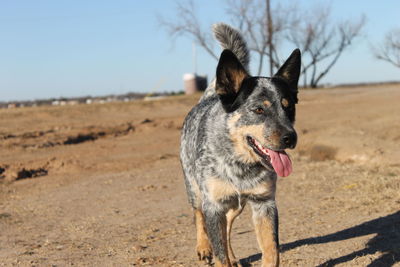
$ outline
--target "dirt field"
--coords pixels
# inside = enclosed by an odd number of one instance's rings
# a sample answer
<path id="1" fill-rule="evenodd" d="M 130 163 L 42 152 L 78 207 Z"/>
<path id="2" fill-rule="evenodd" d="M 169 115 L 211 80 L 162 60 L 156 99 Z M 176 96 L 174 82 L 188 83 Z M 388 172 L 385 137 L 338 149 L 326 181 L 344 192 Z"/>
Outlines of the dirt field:
<path id="1" fill-rule="evenodd" d="M 184 116 L 198 99 L 199 95 L 190 97 L 180 96 L 160 100 L 72 106 L 27 108 L 0 110 L 0 266 L 205 266 L 198 262 L 195 252 L 195 234 L 191 209 L 187 202 L 178 156 L 180 129 Z M 286 178 L 279 178 L 277 198 L 280 218 L 281 266 L 400 266 L 400 85 L 301 91 L 296 126 L 299 136 L 299 144 L 295 150 L 290 152 L 294 166 L 294 173 Z M 233 233 L 233 247 L 244 266 L 260 266 L 260 256 L 248 208 L 235 222 Z"/>

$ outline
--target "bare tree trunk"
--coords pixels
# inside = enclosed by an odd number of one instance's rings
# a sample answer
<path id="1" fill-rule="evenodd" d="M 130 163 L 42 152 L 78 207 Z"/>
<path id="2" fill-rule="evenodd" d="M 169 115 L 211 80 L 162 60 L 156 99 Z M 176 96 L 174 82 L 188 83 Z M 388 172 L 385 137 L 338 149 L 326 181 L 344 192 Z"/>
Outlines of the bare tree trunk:
<path id="1" fill-rule="evenodd" d="M 302 64 L 302 69 L 303 69 L 301 73 L 303 77 L 303 87 L 306 88 L 307 86 L 307 80 L 308 82 L 307 77 L 307 68 L 305 68 L 303 62 Z"/>
<path id="2" fill-rule="evenodd" d="M 258 76 L 262 75 L 261 74 L 262 69 L 263 65 L 264 54 L 260 54 L 259 57 L 258 73 Z"/>
<path id="3" fill-rule="evenodd" d="M 342 49 L 338 50 L 337 54 L 335 56 L 331 62 L 325 69 L 325 70 L 321 72 L 315 80 L 315 82 L 316 86 L 319 82 L 329 71 L 336 63 L 343 51 L 344 47 Z M 315 88 L 314 86 L 313 88 Z"/>
<path id="4" fill-rule="evenodd" d="M 310 82 L 310 87 L 312 88 L 316 88 L 317 86 L 316 81 L 315 83 L 316 71 L 317 67 L 316 64 L 313 64 L 312 67 L 312 72 Z"/>
<path id="5" fill-rule="evenodd" d="M 274 73 L 273 71 L 274 69 L 273 50 L 273 29 L 271 13 L 270 6 L 270 0 L 266 0 L 266 10 L 267 20 L 268 40 L 267 40 L 269 52 L 269 63 L 270 73 L 270 77 L 272 77 Z"/>

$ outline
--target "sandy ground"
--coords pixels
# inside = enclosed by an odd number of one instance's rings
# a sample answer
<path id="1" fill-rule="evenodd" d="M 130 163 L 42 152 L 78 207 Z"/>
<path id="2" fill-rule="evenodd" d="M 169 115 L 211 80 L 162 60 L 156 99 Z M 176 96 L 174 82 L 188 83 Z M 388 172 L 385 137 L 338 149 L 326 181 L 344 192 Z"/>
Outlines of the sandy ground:
<path id="1" fill-rule="evenodd" d="M 195 235 L 192 213 L 186 199 L 178 155 L 180 130 L 184 116 L 198 99 L 199 95 L 173 97 L 161 100 L 72 106 L 27 108 L 0 110 L 0 266 L 204 266 L 195 255 Z M 281 266 L 400 266 L 400 85 L 301 91 L 296 127 L 299 134 L 299 146 L 291 153 L 295 172 L 289 177 L 279 179 L 277 199 L 280 217 Z M 260 256 L 248 208 L 235 222 L 233 233 L 233 247 L 244 266 L 260 266 Z"/>

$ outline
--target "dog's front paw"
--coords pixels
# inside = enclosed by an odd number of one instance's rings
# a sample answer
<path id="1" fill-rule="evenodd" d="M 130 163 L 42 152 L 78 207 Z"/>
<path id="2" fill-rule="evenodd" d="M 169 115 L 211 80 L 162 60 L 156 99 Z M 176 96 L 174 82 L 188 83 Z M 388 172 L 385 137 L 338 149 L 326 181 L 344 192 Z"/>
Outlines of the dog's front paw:
<path id="1" fill-rule="evenodd" d="M 212 258 L 212 251 L 211 247 L 209 243 L 204 242 L 201 244 L 197 245 L 196 251 L 199 258 L 199 260 L 204 260 L 207 264 L 211 264 Z"/>

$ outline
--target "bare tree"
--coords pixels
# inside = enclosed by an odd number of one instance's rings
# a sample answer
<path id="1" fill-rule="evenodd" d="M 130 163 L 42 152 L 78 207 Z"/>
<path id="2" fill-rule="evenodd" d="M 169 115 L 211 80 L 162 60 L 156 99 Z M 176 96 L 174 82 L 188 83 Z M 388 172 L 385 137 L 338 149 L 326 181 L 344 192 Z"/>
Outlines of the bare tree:
<path id="1" fill-rule="evenodd" d="M 380 47 L 375 49 L 374 53 L 376 58 L 390 63 L 399 68 L 400 68 L 400 27 L 399 29 L 395 29 L 387 33 L 385 37 L 383 42 Z"/>
<path id="2" fill-rule="evenodd" d="M 257 55 L 259 60 L 257 75 L 261 75 L 265 57 L 268 58 L 270 77 L 274 74 L 275 70 L 279 68 L 281 62 L 277 49 L 280 43 L 284 38 L 284 32 L 290 28 L 295 24 L 296 12 L 295 6 L 290 7 L 282 7 L 278 5 L 271 7 L 270 0 L 226 0 L 227 5 L 226 9 L 234 24 L 238 26 L 249 42 L 249 49 Z"/>
<path id="3" fill-rule="evenodd" d="M 319 84 L 321 80 L 331 69 L 335 65 L 342 54 L 347 48 L 351 46 L 355 38 L 361 36 L 361 31 L 365 24 L 365 17 L 363 16 L 357 21 L 348 21 L 337 23 L 332 22 L 330 8 L 328 7 L 319 7 L 311 11 L 311 14 L 298 14 L 303 18 L 288 31 L 287 39 L 301 50 L 303 55 L 302 60 L 302 74 L 305 88 L 307 85 L 315 89 Z"/>
<path id="4" fill-rule="evenodd" d="M 179 36 L 186 35 L 194 39 L 196 43 L 204 49 L 214 58 L 218 61 L 218 56 L 214 52 L 214 42 L 210 34 L 210 30 L 208 28 L 205 32 L 202 28 L 197 17 L 196 10 L 193 0 L 190 0 L 184 3 L 182 2 L 176 2 L 176 13 L 178 20 L 174 22 L 167 20 L 160 16 L 158 18 L 160 25 L 166 29 L 173 39 Z"/>
<path id="5" fill-rule="evenodd" d="M 271 77 L 281 64 L 280 48 L 288 44 L 300 48 L 303 54 L 302 72 L 305 86 L 316 87 L 336 63 L 344 51 L 353 44 L 355 38 L 361 36 L 361 31 L 365 23 L 365 18 L 361 17 L 358 21 L 347 21 L 340 23 L 332 22 L 330 8 L 323 6 L 305 13 L 294 4 L 283 6 L 278 4 L 271 6 L 271 0 L 226 0 L 226 11 L 235 26 L 241 30 L 249 44 L 249 50 L 258 57 L 257 75 L 262 75 L 264 60 L 268 58 L 268 66 Z M 202 30 L 196 14 L 195 6 L 192 0 L 186 2 L 178 2 L 175 23 L 171 20 L 159 19 L 161 25 L 174 37 L 182 35 L 186 35 L 192 38 L 214 58 L 218 58 L 213 49 L 214 42 L 211 37 L 208 30 Z"/>
<path id="6" fill-rule="evenodd" d="M 277 52 L 278 43 L 284 39 L 284 31 L 290 28 L 291 23 L 290 18 L 295 8 L 287 8 L 284 10 L 279 6 L 271 7 L 270 0 L 226 0 L 226 11 L 231 18 L 234 25 L 238 27 L 249 41 L 249 49 L 258 56 L 259 61 L 257 74 L 261 75 L 265 58 L 269 59 L 269 68 L 271 76 L 277 68 L 279 68 L 281 62 Z M 175 22 L 159 17 L 160 25 L 165 28 L 172 37 L 186 35 L 194 39 L 198 45 L 205 49 L 213 58 L 217 59 L 217 56 L 213 49 L 214 42 L 209 34 L 209 30 L 204 31 L 201 27 L 196 12 L 196 8 L 192 0 L 185 2 L 177 2 Z"/>

